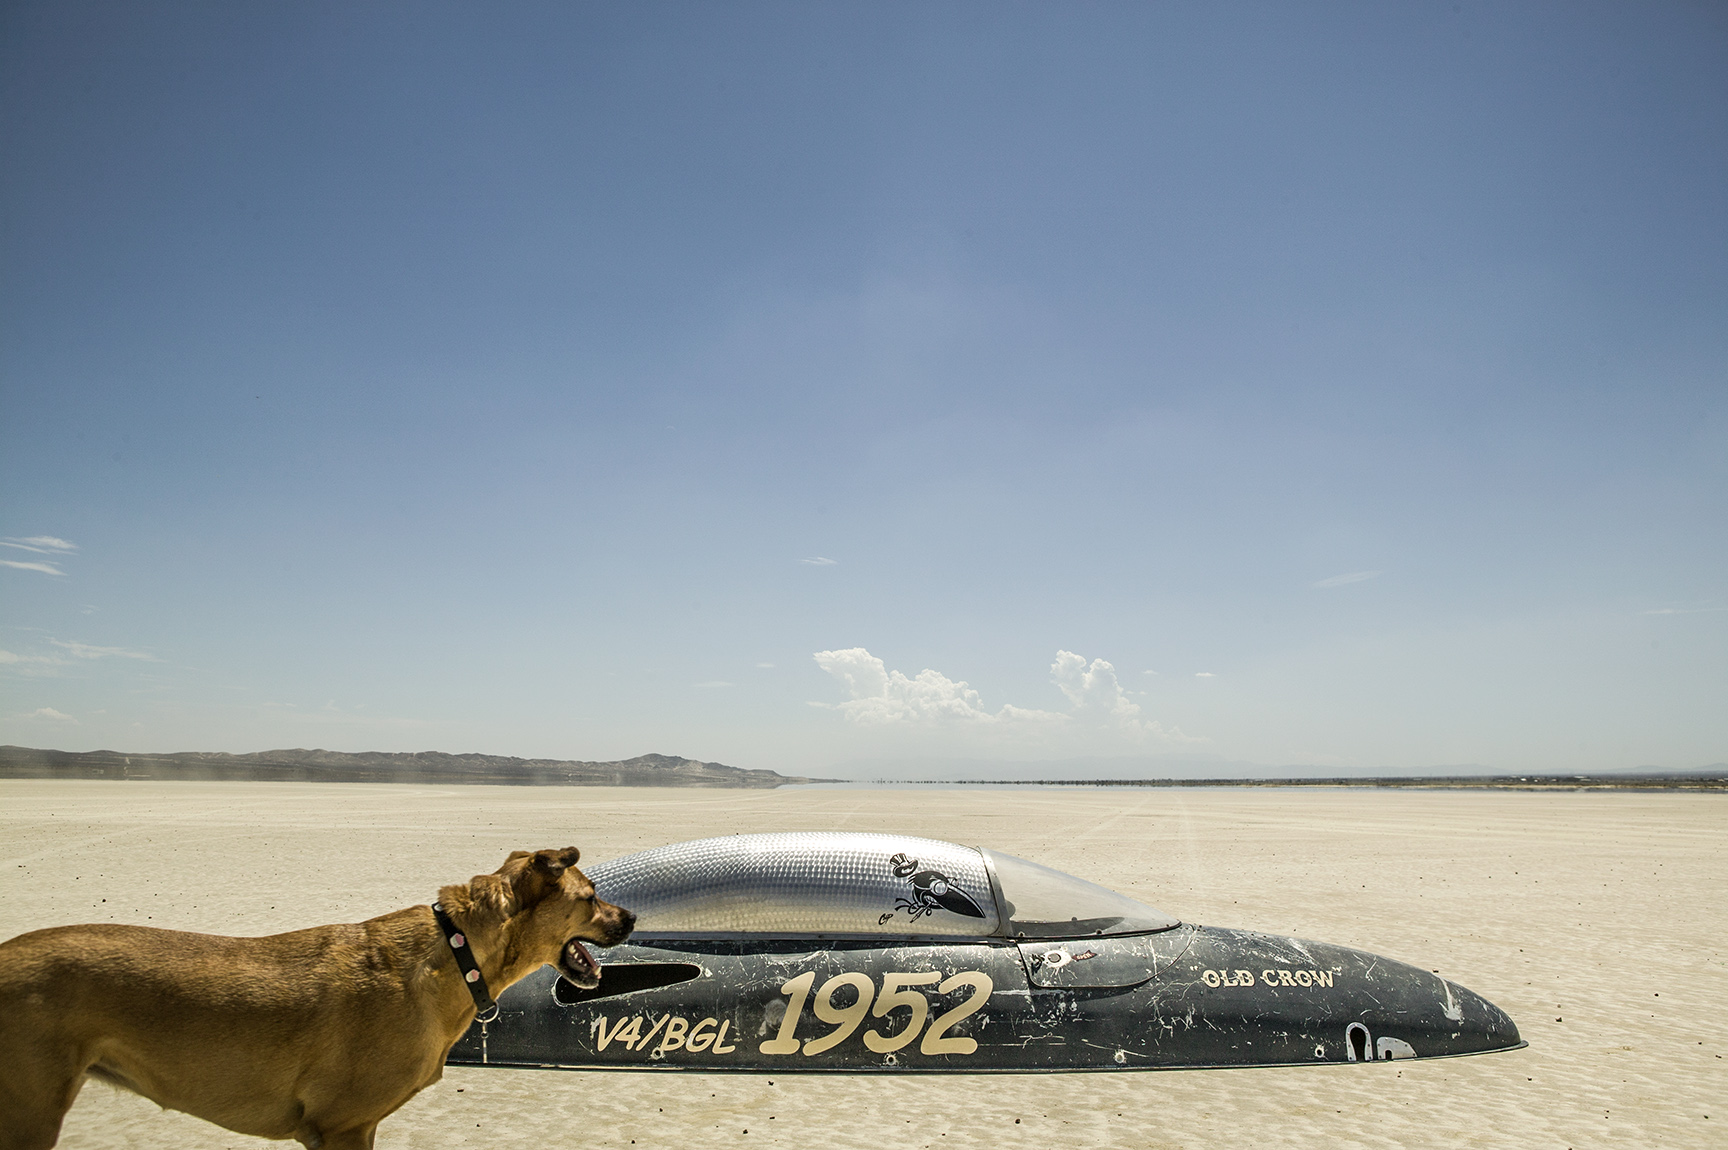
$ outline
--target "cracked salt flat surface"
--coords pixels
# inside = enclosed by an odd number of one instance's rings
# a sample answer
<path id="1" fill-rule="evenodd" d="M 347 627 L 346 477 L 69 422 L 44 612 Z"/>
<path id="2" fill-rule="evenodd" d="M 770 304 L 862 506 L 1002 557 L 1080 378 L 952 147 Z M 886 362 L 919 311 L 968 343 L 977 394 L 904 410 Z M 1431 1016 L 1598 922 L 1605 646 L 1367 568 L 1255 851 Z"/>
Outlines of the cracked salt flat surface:
<path id="1" fill-rule="evenodd" d="M 894 831 L 999 848 L 1113 887 L 1196 922 L 1325 940 L 1415 962 L 1486 996 L 1514 1016 L 1530 1049 L 1464 1059 L 1260 1070 L 900 1077 L 541 1072 L 458 1067 L 380 1126 L 379 1147 L 777 1145 L 879 1150 L 883 1147 L 1305 1147 L 1722 1146 L 1727 1097 L 1728 929 L 1728 795 L 1252 791 L 852 790 L 726 791 L 18 781 L 0 783 L 0 938 L 50 924 L 113 920 L 240 935 L 357 919 L 428 899 L 437 885 L 497 866 L 509 849 L 577 843 L 594 861 L 665 842 L 722 833 L 803 828 Z M 286 1145 L 241 1137 L 94 1083 L 70 1114 L 60 1146 L 76 1150 L 125 1147 L 250 1148 Z"/>

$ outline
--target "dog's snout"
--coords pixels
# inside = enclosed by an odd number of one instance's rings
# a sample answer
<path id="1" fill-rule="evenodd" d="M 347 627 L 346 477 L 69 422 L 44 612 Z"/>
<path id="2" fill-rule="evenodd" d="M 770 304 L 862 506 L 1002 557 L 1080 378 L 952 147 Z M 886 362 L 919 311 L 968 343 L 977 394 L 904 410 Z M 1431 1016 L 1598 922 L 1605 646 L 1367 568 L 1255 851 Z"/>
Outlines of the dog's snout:
<path id="1" fill-rule="evenodd" d="M 627 939 L 634 929 L 636 922 L 636 915 L 629 910 L 619 907 L 614 907 L 615 915 L 613 922 L 608 932 L 608 940 L 607 945 L 616 945 Z"/>

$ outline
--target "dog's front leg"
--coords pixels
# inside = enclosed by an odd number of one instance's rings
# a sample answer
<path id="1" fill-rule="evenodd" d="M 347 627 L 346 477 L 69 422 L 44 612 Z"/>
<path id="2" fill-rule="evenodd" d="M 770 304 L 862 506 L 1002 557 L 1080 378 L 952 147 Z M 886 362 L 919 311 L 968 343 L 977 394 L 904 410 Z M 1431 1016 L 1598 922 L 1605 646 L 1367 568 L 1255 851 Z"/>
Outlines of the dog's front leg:
<path id="1" fill-rule="evenodd" d="M 296 1137 L 309 1150 L 373 1150 L 377 1123 L 326 1134 L 315 1131 Z"/>

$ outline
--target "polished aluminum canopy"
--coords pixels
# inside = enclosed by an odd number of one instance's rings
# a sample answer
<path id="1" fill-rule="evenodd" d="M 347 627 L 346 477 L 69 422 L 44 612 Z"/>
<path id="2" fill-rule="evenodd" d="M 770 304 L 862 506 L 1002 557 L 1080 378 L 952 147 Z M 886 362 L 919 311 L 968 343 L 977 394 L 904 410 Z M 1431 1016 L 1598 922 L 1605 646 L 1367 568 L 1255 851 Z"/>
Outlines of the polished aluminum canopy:
<path id="1" fill-rule="evenodd" d="M 600 896 L 637 914 L 636 937 L 764 935 L 937 937 L 1056 937 L 1160 931 L 1177 925 L 1178 920 L 1110 890 L 1017 858 L 921 837 L 855 832 L 796 832 L 729 836 L 673 844 L 610 860 L 585 869 Z"/>

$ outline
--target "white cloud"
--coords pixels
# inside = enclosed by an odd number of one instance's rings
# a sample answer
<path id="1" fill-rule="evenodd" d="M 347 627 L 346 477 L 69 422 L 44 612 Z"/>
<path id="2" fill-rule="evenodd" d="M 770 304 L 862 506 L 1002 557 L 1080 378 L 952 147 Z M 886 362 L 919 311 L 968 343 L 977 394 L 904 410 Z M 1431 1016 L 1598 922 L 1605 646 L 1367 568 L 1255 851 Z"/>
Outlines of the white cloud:
<path id="1" fill-rule="evenodd" d="M 63 555 L 78 550 L 77 545 L 65 540 L 50 536 L 35 536 L 31 537 L 8 537 L 0 540 L 0 545 L 34 552 L 40 554 L 50 554 Z"/>
<path id="2" fill-rule="evenodd" d="M 29 677 L 53 677 L 59 674 L 58 668 L 66 664 L 66 660 L 53 655 L 29 655 L 0 649 L 0 667 L 13 674 Z"/>
<path id="3" fill-rule="evenodd" d="M 1024 721 L 1061 721 L 1062 715 L 1007 706 L 993 713 L 985 708 L 978 693 L 963 681 L 955 681 L 929 668 L 910 678 L 898 671 L 888 671 L 883 661 L 861 648 L 818 652 L 813 657 L 821 668 L 845 683 L 852 698 L 834 706 L 853 721 L 867 726 L 909 723 L 990 723 Z"/>
<path id="4" fill-rule="evenodd" d="M 0 560 L 0 564 L 15 569 L 35 571 L 62 577 L 65 573 L 52 563 L 42 562 L 30 562 L 7 560 Z"/>
<path id="5" fill-rule="evenodd" d="M 1141 716 L 1141 708 L 1127 697 L 1111 664 L 1101 659 L 1090 661 L 1070 651 L 1059 651 L 1051 669 L 1054 683 L 1067 697 L 1072 709 L 1063 713 L 1006 705 L 990 711 L 976 690 L 931 668 L 910 677 L 886 667 L 884 662 L 862 647 L 818 652 L 813 657 L 821 668 L 845 684 L 851 699 L 832 706 L 852 721 L 867 726 L 897 725 L 1003 727 L 1104 731 L 1183 742 L 1200 742 Z"/>
<path id="6" fill-rule="evenodd" d="M 775 668 L 775 664 L 771 662 L 759 662 L 755 664 L 757 669 L 771 669 Z"/>
<path id="7" fill-rule="evenodd" d="M 735 684 L 729 681 L 715 680 L 696 683 L 694 686 L 700 689 L 718 689 L 731 687 Z"/>
<path id="8" fill-rule="evenodd" d="M 64 641 L 52 639 L 53 644 L 66 650 L 75 658 L 94 659 L 113 657 L 155 662 L 160 660 L 150 654 L 117 647 L 106 647 L 94 646 L 74 641 Z"/>
<path id="9" fill-rule="evenodd" d="M 1194 677 L 1199 677 L 1206 678 L 1215 677 L 1214 673 L 1208 672 L 1197 672 Z"/>
<path id="10" fill-rule="evenodd" d="M 1120 684 L 1112 664 L 1100 658 L 1088 663 L 1083 656 L 1061 649 L 1051 667 L 1052 679 L 1068 698 L 1072 706 L 1070 717 L 1087 722 L 1091 725 L 1139 736 L 1184 743 L 1207 741 L 1184 735 L 1178 728 L 1165 729 L 1158 721 L 1142 717 L 1142 708 L 1127 697 L 1129 693 Z"/>
<path id="11" fill-rule="evenodd" d="M 50 707 L 44 707 L 19 717 L 26 719 L 37 719 L 51 721 L 75 721 L 71 716 Z"/>
<path id="12" fill-rule="evenodd" d="M 1368 570 L 1337 575 L 1314 582 L 1311 587 L 1318 589 L 1326 589 L 1369 580 L 1377 577 L 1384 573 L 1380 570 Z"/>
<path id="13" fill-rule="evenodd" d="M 804 564 L 818 566 L 827 566 L 838 565 L 838 561 L 830 558 L 819 556 L 803 558 L 800 562 Z"/>
<path id="14" fill-rule="evenodd" d="M 1638 613 L 1644 615 L 1669 615 L 1720 612 L 1728 609 L 1728 607 L 1721 607 L 1686 608 L 1662 608 L 1645 610 Z"/>
<path id="15" fill-rule="evenodd" d="M 1110 722 L 1124 725 L 1138 723 L 1140 707 L 1129 700 L 1119 683 L 1113 665 L 1102 659 L 1097 659 L 1088 664 L 1084 657 L 1065 650 L 1059 650 L 1051 669 L 1053 681 L 1070 701 L 1074 714 L 1096 715 Z"/>

